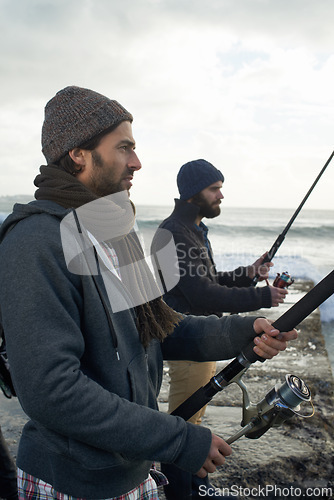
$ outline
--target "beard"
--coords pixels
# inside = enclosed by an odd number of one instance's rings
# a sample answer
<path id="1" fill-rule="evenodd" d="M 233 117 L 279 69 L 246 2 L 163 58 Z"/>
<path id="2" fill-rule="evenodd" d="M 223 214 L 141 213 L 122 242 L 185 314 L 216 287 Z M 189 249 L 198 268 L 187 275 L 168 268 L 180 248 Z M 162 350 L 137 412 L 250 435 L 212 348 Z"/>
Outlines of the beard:
<path id="1" fill-rule="evenodd" d="M 220 205 L 221 201 L 220 200 L 210 203 L 203 197 L 202 193 L 199 193 L 192 197 L 192 203 L 196 205 L 200 208 L 199 213 L 201 217 L 209 218 L 214 218 L 220 215 L 221 209 L 220 210 Z"/>
<path id="2" fill-rule="evenodd" d="M 121 178 L 116 180 L 112 175 L 105 162 L 101 156 L 97 151 L 93 150 L 92 152 L 93 168 L 93 172 L 90 181 L 90 189 L 99 197 L 103 197 L 126 190 L 123 184 L 124 178 L 128 175 L 133 175 L 132 170 L 126 168 Z"/>

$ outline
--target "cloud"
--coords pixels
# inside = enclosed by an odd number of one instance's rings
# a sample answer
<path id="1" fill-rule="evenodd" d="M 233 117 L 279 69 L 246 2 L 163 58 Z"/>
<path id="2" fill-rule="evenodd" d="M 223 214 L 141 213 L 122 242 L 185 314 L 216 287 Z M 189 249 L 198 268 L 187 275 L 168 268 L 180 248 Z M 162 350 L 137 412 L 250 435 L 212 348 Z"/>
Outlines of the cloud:
<path id="1" fill-rule="evenodd" d="M 333 31 L 334 3 L 330 0 L 315 3 L 310 0 L 213 0 L 206 2 L 195 0 L 122 0 L 67 0 L 19 1 L 0 1 L 1 45 L 5 47 L 0 56 L 3 92 L 0 96 L 2 155 L 0 174 L 1 195 L 33 192 L 32 178 L 43 158 L 40 152 L 40 134 L 44 105 L 59 89 L 71 84 L 88 87 L 118 100 L 134 114 L 134 132 L 143 168 L 138 174 L 132 192 L 137 201 L 170 204 L 177 194 L 175 178 L 179 167 L 191 159 L 203 157 L 222 168 L 226 177 L 226 203 L 277 206 L 278 200 L 272 193 L 287 180 L 298 198 L 302 194 L 330 153 L 333 143 L 334 100 L 332 91 L 334 74 Z M 315 206 L 332 206 L 323 185 L 322 196 L 312 196 Z M 285 197 L 285 202 L 294 207 L 294 197 Z"/>

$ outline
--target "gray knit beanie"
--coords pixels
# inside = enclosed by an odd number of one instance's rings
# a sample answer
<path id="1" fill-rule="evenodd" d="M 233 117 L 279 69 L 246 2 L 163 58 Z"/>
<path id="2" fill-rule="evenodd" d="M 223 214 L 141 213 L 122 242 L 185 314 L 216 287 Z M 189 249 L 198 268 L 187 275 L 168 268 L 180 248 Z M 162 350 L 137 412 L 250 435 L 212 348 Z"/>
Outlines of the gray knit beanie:
<path id="1" fill-rule="evenodd" d="M 177 176 L 177 184 L 181 200 L 188 200 L 201 191 L 212 184 L 218 181 L 224 182 L 224 176 L 219 170 L 210 163 L 202 158 L 198 160 L 190 161 L 181 167 Z"/>
<path id="2" fill-rule="evenodd" d="M 79 146 L 113 125 L 117 125 L 124 121 L 128 121 L 132 122 L 133 118 L 131 114 L 122 106 L 119 103 L 91 90 L 74 86 L 68 86 L 56 94 L 45 106 L 45 117 L 42 129 L 42 151 L 46 159 L 48 164 L 58 161 L 63 156 L 72 149 Z"/>

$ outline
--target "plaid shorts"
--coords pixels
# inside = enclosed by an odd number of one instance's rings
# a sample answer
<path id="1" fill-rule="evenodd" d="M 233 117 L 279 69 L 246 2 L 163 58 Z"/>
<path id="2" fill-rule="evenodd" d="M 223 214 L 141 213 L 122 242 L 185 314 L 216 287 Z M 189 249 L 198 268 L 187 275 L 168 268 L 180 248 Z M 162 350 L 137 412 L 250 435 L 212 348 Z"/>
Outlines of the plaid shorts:
<path id="1" fill-rule="evenodd" d="M 81 499 L 57 492 L 51 485 L 37 478 L 26 473 L 18 468 L 17 471 L 18 493 L 19 500 L 88 500 L 86 499 Z M 104 500 L 159 500 L 158 494 L 157 485 L 162 485 L 167 483 L 165 476 L 154 468 L 148 477 L 144 482 L 134 489 L 123 495 Z"/>

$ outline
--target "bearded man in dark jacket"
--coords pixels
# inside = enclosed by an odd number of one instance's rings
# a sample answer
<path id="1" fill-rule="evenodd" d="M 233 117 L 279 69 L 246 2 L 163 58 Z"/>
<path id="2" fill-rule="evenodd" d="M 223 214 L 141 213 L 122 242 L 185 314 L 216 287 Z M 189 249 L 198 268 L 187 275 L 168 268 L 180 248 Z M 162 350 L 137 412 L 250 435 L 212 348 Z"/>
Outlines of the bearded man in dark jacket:
<path id="1" fill-rule="evenodd" d="M 266 280 L 272 263 L 261 264 L 265 254 L 250 266 L 241 267 L 229 272 L 217 272 L 212 249 L 208 236 L 208 228 L 203 222 L 203 218 L 213 219 L 220 214 L 220 205 L 223 198 L 222 189 L 224 178 L 223 174 L 209 162 L 203 159 L 187 162 L 180 168 L 177 178 L 177 182 L 180 198 L 175 200 L 175 207 L 171 215 L 160 224 L 160 229 L 168 230 L 173 236 L 177 251 L 180 279 L 176 286 L 164 294 L 164 299 L 170 307 L 185 314 L 204 315 L 216 314 L 220 318 L 224 312 L 239 313 L 277 306 L 282 303 L 287 292 L 286 290 L 270 286 L 252 287 L 252 280 L 257 273 L 260 281 Z M 169 403 L 169 411 L 172 411 L 196 390 L 207 383 L 217 370 L 214 362 L 200 363 L 185 361 L 171 361 L 169 365 L 170 384 Z M 176 499 L 176 491 L 180 492 L 180 483 L 189 484 L 190 474 L 178 471 L 171 465 L 164 468 L 172 478 L 175 474 L 175 492 L 173 488 L 173 480 L 165 489 L 167 498 Z M 200 424 L 205 411 L 204 407 L 189 420 L 196 424 Z M 193 489 L 198 491 L 200 484 L 211 486 L 205 481 L 199 481 L 198 477 L 193 477 Z M 156 245 L 153 240 L 152 249 Z"/>

